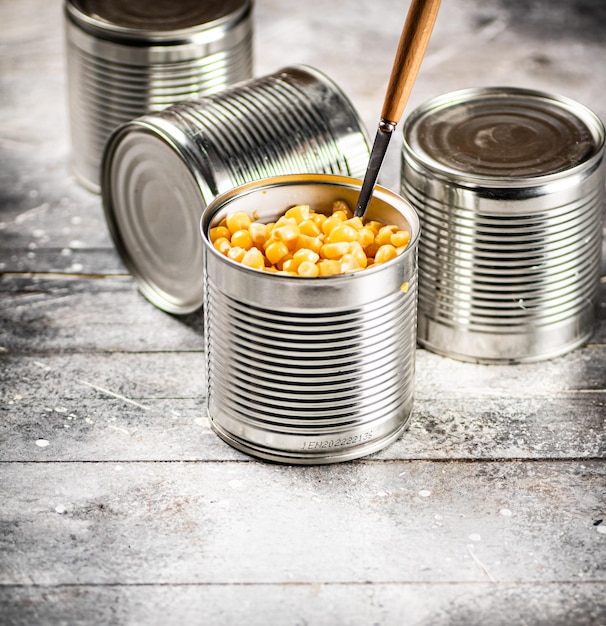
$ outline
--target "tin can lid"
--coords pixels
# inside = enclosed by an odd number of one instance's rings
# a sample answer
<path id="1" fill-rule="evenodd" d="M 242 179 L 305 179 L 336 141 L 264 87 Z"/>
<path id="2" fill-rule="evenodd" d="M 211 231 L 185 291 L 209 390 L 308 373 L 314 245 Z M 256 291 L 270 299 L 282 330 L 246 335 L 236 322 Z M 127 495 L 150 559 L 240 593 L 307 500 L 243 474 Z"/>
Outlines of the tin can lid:
<path id="1" fill-rule="evenodd" d="M 142 294 L 159 308 L 170 313 L 187 314 L 201 307 L 203 299 L 203 249 L 198 230 L 199 221 L 206 204 L 217 194 L 209 189 L 207 181 L 195 173 L 196 167 L 192 165 L 187 142 L 178 143 L 174 137 L 158 128 L 149 129 L 143 120 L 135 121 L 119 128 L 110 138 L 103 159 L 112 166 L 102 168 L 102 191 L 105 216 L 115 246 L 127 268 L 135 279 Z"/>
<path id="2" fill-rule="evenodd" d="M 65 10 L 76 23 L 97 35 L 107 35 L 146 40 L 170 40 L 172 44 L 176 36 L 187 36 L 199 31 L 218 26 L 224 21 L 231 20 L 237 15 L 249 9 L 251 5 L 251 0 L 181 0 L 177 3 L 171 0 L 86 0 L 66 0 Z"/>
<path id="3" fill-rule="evenodd" d="M 524 182 L 566 172 L 590 160 L 602 150 L 604 141 L 603 126 L 596 116 L 584 106 L 570 99 L 534 90 L 506 87 L 459 90 L 434 99 L 412 112 L 403 129 L 406 152 L 426 165 L 452 179 L 481 180 L 483 184 L 502 184 L 508 181 Z"/>

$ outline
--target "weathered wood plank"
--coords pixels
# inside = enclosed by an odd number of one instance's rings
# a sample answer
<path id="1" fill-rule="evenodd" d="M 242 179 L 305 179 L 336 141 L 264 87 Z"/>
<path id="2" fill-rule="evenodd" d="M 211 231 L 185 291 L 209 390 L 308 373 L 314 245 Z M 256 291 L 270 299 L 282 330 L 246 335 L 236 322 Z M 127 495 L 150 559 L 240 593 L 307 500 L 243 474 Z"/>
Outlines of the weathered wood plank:
<path id="1" fill-rule="evenodd" d="M 0 347 L 10 354 L 103 351 L 142 351 L 203 350 L 203 326 L 202 311 L 186 316 L 171 316 L 156 308 L 139 293 L 130 277 L 120 276 L 101 279 L 87 279 L 80 277 L 47 277 L 43 275 L 31 278 L 0 277 L 0 285 L 8 284 L 9 291 L 0 299 Z"/>
<path id="2" fill-rule="evenodd" d="M 196 399 L 204 396 L 204 377 L 205 357 L 203 351 L 175 352 L 128 353 L 58 354 L 50 356 L 14 357 L 0 355 L 0 383 L 7 397 L 16 396 L 60 403 L 71 399 L 75 401 L 103 397 L 115 397 L 115 394 L 133 401 L 142 402 L 147 399 L 164 399 L 177 398 Z"/>
<path id="3" fill-rule="evenodd" d="M 55 460 L 224 459 L 225 446 L 216 444 L 204 418 L 205 358 L 202 350 L 177 353 L 106 353 L 21 357 L 1 356 L 0 434 L 12 443 L 10 450 L 0 451 L 0 458 L 15 460 Z M 587 387 L 585 361 L 576 355 L 561 358 L 556 364 L 490 367 L 454 362 L 418 349 L 417 390 L 410 430 L 397 442 L 377 455 L 381 458 L 501 458 L 595 458 L 605 455 L 606 392 L 604 388 L 604 359 L 590 361 L 596 368 L 592 377 L 603 386 Z M 43 451 L 34 447 L 37 439 L 52 441 L 52 446 Z M 568 388 L 561 384 L 563 365 L 568 365 Z M 575 379 L 583 386 L 575 390 Z"/>
<path id="4" fill-rule="evenodd" d="M 10 446 L 0 446 L 0 461 L 54 462 L 59 461 L 119 461 L 124 463 L 143 461 L 202 461 L 249 460 L 246 456 L 226 445 L 211 431 L 202 400 L 145 400 L 134 403 L 126 399 L 108 398 L 106 393 L 106 399 L 66 399 L 54 402 L 19 399 L 0 403 L 0 441 L 10 441 Z"/>
<path id="5" fill-rule="evenodd" d="M 598 626 L 606 623 L 604 522 L 604 430 L 606 375 L 606 323 L 602 324 L 587 346 L 552 361 L 527 366 L 481 367 L 417 351 L 417 397 L 411 429 L 398 442 L 369 459 L 333 467 L 291 468 L 258 463 L 228 447 L 212 434 L 203 415 L 204 375 L 201 316 L 178 319 L 159 312 L 136 292 L 111 245 L 99 198 L 81 189 L 70 175 L 61 6 L 56 3 L 24 0 L 0 3 L 0 271 L 0 461 L 0 621 L 3 625 L 92 624 L 99 626 L 194 623 L 229 624 L 410 624 L 414 626 L 493 626 L 543 623 Z M 444 2 L 438 24 L 407 110 L 446 90 L 476 85 L 513 84 L 567 94 L 606 116 L 602 4 L 594 3 L 580 13 L 571 3 L 535 2 Z M 401 26 L 400 19 L 385 20 L 389 3 L 354 0 L 345 15 L 340 4 L 314 0 L 282 8 L 272 1 L 259 0 L 255 6 L 256 75 L 276 71 L 276 49 L 281 66 L 304 62 L 323 70 L 345 90 L 371 130 L 375 127 L 389 67 Z M 382 183 L 398 189 L 400 136 L 394 137 L 382 174 Z M 606 320 L 606 299 L 603 295 L 601 317 Z"/>
<path id="6" fill-rule="evenodd" d="M 487 583 L 605 582 L 606 538 L 602 532 L 606 464 L 588 461 L 494 463 L 362 462 L 320 467 L 286 467 L 262 463 L 53 463 L 10 463 L 0 464 L 4 496 L 0 541 L 0 585 L 264 584 L 321 583 Z"/>
<path id="7" fill-rule="evenodd" d="M 51 624 L 89 625 L 94 620 L 95 626 L 165 626 L 169 624 L 219 624 L 223 626 L 300 626 L 307 623 L 316 626 L 366 626 L 370 624 L 418 626 L 499 626 L 547 624 L 573 626 L 602 626 L 606 621 L 606 604 L 601 583 L 534 584 L 359 584 L 292 583 L 287 585 L 198 585 L 170 586 L 160 585 L 114 586 L 0 587 L 0 609 L 6 626 L 47 626 Z"/>
<path id="8" fill-rule="evenodd" d="M 38 179 L 27 179 L 19 186 L 15 186 L 14 179 L 17 175 L 16 171 L 29 171 L 33 164 L 25 162 L 31 157 L 25 151 L 22 155 L 11 153 L 11 159 L 3 159 L 0 142 L 0 160 L 6 180 L 0 173 L 0 234 L 3 240 L 3 245 L 0 251 L 0 264 L 15 254 L 35 254 L 38 249 L 53 248 L 60 250 L 109 249 L 113 248 L 101 206 L 101 198 L 81 188 L 72 181 L 68 184 L 58 185 L 57 181 L 70 180 L 66 162 L 67 154 L 62 155 L 62 159 L 49 172 L 47 168 L 37 171 L 45 177 Z M 11 181 L 10 176 L 12 168 L 16 170 Z"/>
<path id="9" fill-rule="evenodd" d="M 0 446 L 0 461 L 54 462 L 59 461 L 219 461 L 249 458 L 231 449 L 210 430 L 203 399 L 130 400 L 116 398 L 97 390 L 84 387 L 81 398 L 7 395 L 0 399 L 0 441 L 10 442 L 10 446 Z M 602 459 L 606 453 L 605 405 L 606 393 L 594 396 L 572 396 L 521 398 L 516 404 L 507 399 L 489 397 L 457 399 L 420 398 L 416 400 L 409 430 L 396 442 L 369 458 L 374 460 L 525 459 Z M 99 398 L 82 397 L 95 393 Z"/>
<path id="10" fill-rule="evenodd" d="M 61 249 L 49 248 L 35 248 L 28 251 L 4 249 L 0 255 L 0 273 L 4 274 L 5 279 L 1 289 L 9 291 L 16 291 L 20 288 L 27 288 L 25 281 L 29 279 L 30 281 L 43 279 L 47 275 L 61 274 L 69 278 L 73 276 L 84 275 L 102 276 L 124 275 L 128 273 L 117 253 L 113 248 L 100 249 L 82 248 L 84 249 L 66 247 Z"/>
<path id="11" fill-rule="evenodd" d="M 441 397 L 462 397 L 469 394 L 480 393 L 489 396 L 516 397 L 549 394 L 558 394 L 575 391 L 586 392 L 600 392 L 606 390 L 606 345 L 591 345 L 585 348 L 576 349 L 563 356 L 548 360 L 524 364 L 487 366 L 456 361 L 445 357 L 441 357 L 425 350 L 417 350 L 417 387 L 421 393 Z"/>

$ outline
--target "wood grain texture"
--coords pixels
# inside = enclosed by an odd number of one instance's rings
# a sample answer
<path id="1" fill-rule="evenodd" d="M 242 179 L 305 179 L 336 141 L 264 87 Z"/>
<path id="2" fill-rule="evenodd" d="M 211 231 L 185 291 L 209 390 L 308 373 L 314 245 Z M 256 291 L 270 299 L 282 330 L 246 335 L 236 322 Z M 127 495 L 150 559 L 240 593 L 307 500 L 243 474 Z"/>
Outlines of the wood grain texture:
<path id="1" fill-rule="evenodd" d="M 380 119 L 395 123 L 399 123 L 416 79 L 436 21 L 440 5 L 440 0 L 412 0 L 408 12 L 399 41 L 387 88 L 385 99 Z"/>
<path id="2" fill-rule="evenodd" d="M 88 625 L 101 626 L 176 626 L 180 624 L 480 626 L 530 625 L 602 626 L 606 621 L 606 475 L 606 278 L 602 278 L 598 329 L 584 346 L 549 362 L 513 366 L 484 366 L 453 361 L 420 349 L 416 353 L 416 397 L 410 429 L 390 447 L 364 459 L 335 466 L 293 467 L 262 463 L 230 448 L 211 431 L 205 411 L 205 366 L 203 320 L 199 312 L 181 318 L 162 313 L 143 298 L 115 252 L 105 222 L 100 198 L 78 187 L 70 173 L 61 2 L 0 2 L 0 517 L 0 624 L 8 626 Z M 406 110 L 442 92 L 465 87 L 504 84 L 545 89 L 575 98 L 606 118 L 603 25 L 603 3 L 556 0 L 452 0 L 443 5 Z M 403 6 L 390 0 L 283 4 L 275 0 L 255 2 L 255 71 L 258 76 L 293 63 L 308 63 L 331 76 L 348 95 L 369 128 L 375 127 L 400 31 Z M 393 136 L 381 182 L 399 188 L 399 137 Z"/>

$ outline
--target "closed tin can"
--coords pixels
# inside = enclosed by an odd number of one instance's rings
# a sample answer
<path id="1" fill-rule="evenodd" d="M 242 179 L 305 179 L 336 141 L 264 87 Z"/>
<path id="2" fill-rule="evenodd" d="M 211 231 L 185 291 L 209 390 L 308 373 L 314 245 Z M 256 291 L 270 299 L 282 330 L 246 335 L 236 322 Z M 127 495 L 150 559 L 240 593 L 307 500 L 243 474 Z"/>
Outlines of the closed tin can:
<path id="1" fill-rule="evenodd" d="M 117 249 L 143 294 L 158 307 L 172 313 L 188 313 L 200 307 L 203 299 L 202 242 L 199 236 L 199 221 L 205 207 L 217 195 L 241 184 L 279 174 L 322 172 L 362 177 L 369 157 L 369 143 L 366 131 L 356 112 L 340 89 L 324 75 L 312 68 L 290 67 L 270 75 L 242 83 L 202 99 L 174 105 L 161 112 L 144 116 L 123 125 L 110 136 L 102 165 L 102 195 L 108 226 Z"/>
<path id="2" fill-rule="evenodd" d="M 366 216 L 410 230 L 411 240 L 406 250 L 392 261 L 353 273 L 311 278 L 282 275 L 248 268 L 217 252 L 210 241 L 209 230 L 232 212 L 246 211 L 264 224 L 278 218 L 291 205 L 306 204 L 316 211 L 330 209 L 334 200 L 344 200 L 354 208 L 362 182 L 351 178 L 328 175 L 279 176 L 251 183 L 225 193 L 210 204 L 200 221 L 204 244 L 206 275 L 204 308 L 207 358 L 208 414 L 214 431 L 234 447 L 264 459 L 299 464 L 329 463 L 351 459 L 377 451 L 398 437 L 407 426 L 413 404 L 416 333 L 416 251 L 419 234 L 418 217 L 410 205 L 394 193 L 377 186 Z"/>
<path id="3" fill-rule="evenodd" d="M 419 212 L 424 234 L 419 247 L 419 343 L 432 351 L 461 360 L 485 363 L 510 363 L 540 360 L 560 355 L 578 346 L 592 335 L 597 314 L 604 199 L 604 126 L 590 110 L 569 98 L 533 90 L 497 87 L 462 90 L 434 98 L 414 111 L 404 125 L 401 192 Z"/>
<path id="4" fill-rule="evenodd" d="M 112 130 L 122 123 L 149 112 L 160 110 L 173 103 L 211 93 L 252 76 L 252 0 L 227 0 L 223 2 L 200 2 L 196 0 L 182 0 L 176 3 L 165 0 L 128 0 L 65 0 L 65 26 L 67 49 L 68 88 L 72 157 L 72 169 L 81 183 L 92 191 L 99 192 L 99 167 L 104 145 Z"/>

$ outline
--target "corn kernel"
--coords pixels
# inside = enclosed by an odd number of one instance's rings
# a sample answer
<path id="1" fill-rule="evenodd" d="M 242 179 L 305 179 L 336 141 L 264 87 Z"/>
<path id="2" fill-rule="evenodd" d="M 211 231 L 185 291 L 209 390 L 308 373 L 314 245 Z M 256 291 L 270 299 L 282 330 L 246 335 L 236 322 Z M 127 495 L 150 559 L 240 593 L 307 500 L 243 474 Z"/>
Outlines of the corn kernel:
<path id="1" fill-rule="evenodd" d="M 333 202 L 332 210 L 333 214 L 338 211 L 342 211 L 346 215 L 346 219 L 353 217 L 353 213 L 348 204 L 343 200 L 338 200 Z"/>
<path id="2" fill-rule="evenodd" d="M 231 259 L 238 262 L 242 262 L 247 250 L 242 247 L 236 246 L 230 248 L 227 252 L 227 256 Z"/>
<path id="3" fill-rule="evenodd" d="M 320 228 L 316 222 L 311 219 L 307 219 L 299 224 L 300 234 L 315 237 L 321 234 L 322 232 Z"/>
<path id="4" fill-rule="evenodd" d="M 249 231 L 251 235 L 253 244 L 258 247 L 263 247 L 268 237 L 267 229 L 267 225 L 257 222 L 252 222 L 249 228 Z"/>
<path id="5" fill-rule="evenodd" d="M 349 254 L 355 257 L 359 267 L 362 269 L 366 268 L 368 261 L 367 256 L 362 246 L 357 242 L 352 242 L 350 245 L 350 250 Z"/>
<path id="6" fill-rule="evenodd" d="M 375 238 L 376 243 L 380 245 L 389 244 L 391 243 L 391 238 L 394 231 L 395 227 L 389 226 L 382 226 L 379 230 Z"/>
<path id="7" fill-rule="evenodd" d="M 332 229 L 341 224 L 343 220 L 342 220 L 335 216 L 331 216 L 324 220 L 321 226 L 323 233 L 328 236 L 332 230 Z"/>
<path id="8" fill-rule="evenodd" d="M 214 243 L 217 239 L 222 238 L 226 238 L 229 240 L 231 233 L 227 227 L 218 226 L 210 229 L 209 232 L 209 236 L 212 243 Z"/>
<path id="9" fill-rule="evenodd" d="M 253 245 L 253 241 L 251 233 L 247 230 L 239 230 L 232 234 L 231 238 L 231 242 L 232 246 L 244 248 L 246 250 L 250 249 Z"/>
<path id="10" fill-rule="evenodd" d="M 314 264 L 318 262 L 319 258 L 320 258 L 318 253 L 310 249 L 306 248 L 299 248 L 293 255 L 293 260 L 299 264 L 305 262 L 309 262 Z"/>
<path id="11" fill-rule="evenodd" d="M 309 261 L 304 261 L 299 265 L 297 274 L 300 276 L 311 277 L 315 277 L 320 275 L 320 269 L 318 265 Z"/>
<path id="12" fill-rule="evenodd" d="M 392 234 L 390 242 L 396 248 L 400 247 L 405 246 L 409 243 L 410 239 L 410 232 L 402 230 L 399 230 Z"/>
<path id="13" fill-rule="evenodd" d="M 374 258 L 380 247 L 380 245 L 374 241 L 372 243 L 364 247 L 364 250 L 368 258 Z"/>
<path id="14" fill-rule="evenodd" d="M 322 213 L 312 213 L 310 217 L 310 219 L 320 227 L 327 218 L 327 215 L 326 215 Z"/>
<path id="15" fill-rule="evenodd" d="M 281 265 L 281 270 L 286 272 L 290 272 L 297 273 L 299 264 L 295 259 L 291 257 L 278 263 L 282 264 Z"/>
<path id="16" fill-rule="evenodd" d="M 252 221 L 251 217 L 243 211 L 238 211 L 226 217 L 226 223 L 227 227 L 232 234 L 240 230 L 244 230 L 248 229 Z"/>
<path id="17" fill-rule="evenodd" d="M 323 244 L 323 240 L 319 236 L 315 237 L 310 236 L 301 234 L 297 241 L 297 248 L 306 248 L 311 250 L 319 254 L 321 248 Z"/>
<path id="18" fill-rule="evenodd" d="M 241 262 L 244 265 L 256 269 L 263 269 L 265 266 L 265 259 L 263 253 L 258 249 L 253 247 L 246 252 Z"/>
<path id="19" fill-rule="evenodd" d="M 380 222 L 373 220 L 372 221 L 368 221 L 365 225 L 365 227 L 369 228 L 374 231 L 375 235 L 375 236 L 384 225 Z"/>
<path id="20" fill-rule="evenodd" d="M 277 240 L 274 240 L 269 242 L 265 249 L 265 255 L 272 265 L 276 264 L 285 257 L 289 254 L 289 249 L 285 242 Z"/>
<path id="21" fill-rule="evenodd" d="M 231 247 L 230 241 L 224 237 L 220 237 L 213 242 L 213 246 L 214 246 L 216 250 L 223 254 L 227 254 L 228 251 Z"/>
<path id="22" fill-rule="evenodd" d="M 379 264 L 384 263 L 395 258 L 397 254 L 396 248 L 390 244 L 383 244 L 378 250 L 375 256 L 375 263 Z"/>
<path id="23" fill-rule="evenodd" d="M 327 239 L 328 243 L 345 242 L 350 242 L 357 241 L 358 237 L 358 231 L 353 227 L 344 223 L 341 223 L 333 228 L 330 232 Z"/>
<path id="24" fill-rule="evenodd" d="M 320 252 L 320 256 L 325 259 L 337 259 L 349 252 L 350 247 L 348 242 L 337 242 L 333 243 L 328 243 L 321 246 Z"/>
<path id="25" fill-rule="evenodd" d="M 285 217 L 295 219 L 296 223 L 299 224 L 304 221 L 309 220 L 310 207 L 307 205 L 297 205 L 285 211 Z"/>
<path id="26" fill-rule="evenodd" d="M 355 216 L 345 221 L 344 223 L 355 228 L 355 229 L 359 231 L 360 230 L 364 227 L 364 225 L 361 218 L 357 216 Z"/>
<path id="27" fill-rule="evenodd" d="M 296 246 L 296 242 L 300 234 L 299 226 L 295 223 L 291 224 L 289 223 L 277 227 L 273 229 L 271 236 L 276 239 L 286 243 L 291 250 Z"/>
<path id="28" fill-rule="evenodd" d="M 292 260 L 292 253 L 291 255 L 290 253 L 280 259 L 275 265 L 276 265 L 277 269 L 287 271 L 295 271 L 293 270 L 284 270 L 284 264 L 287 264 L 287 268 L 289 264 L 288 262 Z"/>
<path id="29" fill-rule="evenodd" d="M 288 225 L 297 225 L 297 223 L 295 219 L 294 218 L 290 218 L 283 215 L 276 221 L 275 226 L 279 228 Z"/>
<path id="30" fill-rule="evenodd" d="M 319 270 L 319 275 L 324 276 L 335 275 L 341 273 L 341 266 L 339 261 L 333 260 L 323 259 L 318 262 L 317 266 Z"/>
<path id="31" fill-rule="evenodd" d="M 333 208 L 333 212 L 331 216 L 331 217 L 335 218 L 342 222 L 343 222 L 352 217 L 351 213 L 348 213 L 342 210 L 334 210 Z"/>
<path id="32" fill-rule="evenodd" d="M 342 256 L 339 262 L 341 267 L 341 273 L 346 273 L 359 270 L 361 268 L 355 256 L 351 253 L 347 253 Z"/>
<path id="33" fill-rule="evenodd" d="M 358 231 L 358 241 L 364 249 L 365 248 L 374 242 L 375 236 L 376 233 L 370 228 L 365 226 Z"/>

